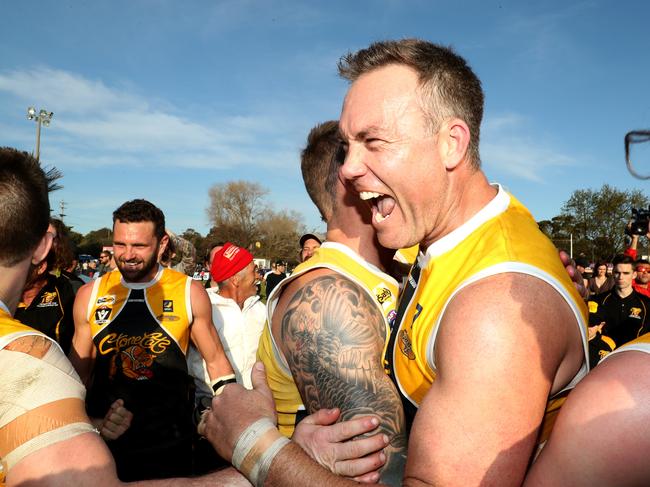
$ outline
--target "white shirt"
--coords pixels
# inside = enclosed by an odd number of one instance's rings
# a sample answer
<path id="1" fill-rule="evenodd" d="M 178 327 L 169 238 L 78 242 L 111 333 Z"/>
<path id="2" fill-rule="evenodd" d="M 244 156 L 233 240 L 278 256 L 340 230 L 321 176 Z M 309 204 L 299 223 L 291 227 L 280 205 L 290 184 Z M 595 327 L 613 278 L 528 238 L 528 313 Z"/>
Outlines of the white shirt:
<path id="1" fill-rule="evenodd" d="M 265 323 L 266 307 L 260 300 L 259 296 L 251 296 L 244 303 L 242 310 L 234 300 L 218 295 L 218 288 L 209 288 L 207 292 L 212 304 L 212 319 L 227 357 L 235 373 L 237 382 L 247 388 L 252 389 L 250 376 L 252 368 L 256 360 L 256 355 L 260 337 Z M 188 367 L 190 375 L 194 378 L 197 389 L 197 396 L 212 396 L 212 391 L 209 385 L 210 381 L 205 364 L 201 356 L 194 346 L 191 346 L 188 355 Z"/>

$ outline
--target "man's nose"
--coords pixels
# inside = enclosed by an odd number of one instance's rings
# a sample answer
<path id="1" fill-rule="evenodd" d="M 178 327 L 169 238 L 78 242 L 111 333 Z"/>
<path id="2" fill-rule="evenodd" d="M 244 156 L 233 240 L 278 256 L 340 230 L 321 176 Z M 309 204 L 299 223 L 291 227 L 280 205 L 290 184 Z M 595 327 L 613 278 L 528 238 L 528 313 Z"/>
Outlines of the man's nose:
<path id="1" fill-rule="evenodd" d="M 341 177 L 345 181 L 353 181 L 364 175 L 367 169 L 363 161 L 363 150 L 356 145 L 358 144 L 350 144 L 343 164 L 340 170 Z"/>

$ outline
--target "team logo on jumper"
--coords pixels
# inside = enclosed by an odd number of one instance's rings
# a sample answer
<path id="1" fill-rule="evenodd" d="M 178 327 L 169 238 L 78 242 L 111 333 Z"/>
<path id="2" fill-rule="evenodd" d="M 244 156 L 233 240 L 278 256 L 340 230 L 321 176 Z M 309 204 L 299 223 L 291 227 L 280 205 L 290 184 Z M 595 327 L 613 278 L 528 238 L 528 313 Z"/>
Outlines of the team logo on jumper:
<path id="1" fill-rule="evenodd" d="M 390 299 L 392 295 L 391 291 L 385 287 L 378 285 L 374 290 L 376 297 L 380 304 L 382 304 Z"/>
<path id="2" fill-rule="evenodd" d="M 57 293 L 58 292 L 55 291 L 51 292 L 45 292 L 42 297 L 40 303 L 36 306 L 39 307 L 53 307 L 58 305 L 57 300 Z"/>
<path id="3" fill-rule="evenodd" d="M 111 361 L 109 374 L 110 378 L 114 378 L 119 368 L 126 377 L 139 381 L 151 379 L 154 375 L 151 369 L 156 357 L 139 345 L 134 345 L 120 352 L 112 357 Z"/>
<path id="4" fill-rule="evenodd" d="M 106 295 L 99 297 L 96 302 L 97 306 L 108 305 L 112 305 L 114 304 L 116 300 L 116 296 L 114 295 Z"/>
<path id="5" fill-rule="evenodd" d="M 640 319 L 641 317 L 641 308 L 632 307 L 630 310 L 630 314 L 629 317 L 631 318 L 635 318 Z"/>
<path id="6" fill-rule="evenodd" d="M 95 319 L 95 323 L 102 325 L 108 323 L 109 319 L 112 309 L 107 306 L 99 306 L 95 311 L 94 317 Z"/>
<path id="7" fill-rule="evenodd" d="M 180 320 L 180 317 L 175 315 L 168 315 L 162 314 L 157 316 L 157 320 L 161 322 L 166 321 L 176 321 Z"/>
<path id="8" fill-rule="evenodd" d="M 163 312 L 172 312 L 174 311 L 173 304 L 173 300 L 163 300 Z"/>
<path id="9" fill-rule="evenodd" d="M 398 341 L 400 350 L 409 360 L 413 360 L 416 358 L 412 348 L 411 342 L 407 332 L 405 330 L 401 330 L 399 334 Z"/>

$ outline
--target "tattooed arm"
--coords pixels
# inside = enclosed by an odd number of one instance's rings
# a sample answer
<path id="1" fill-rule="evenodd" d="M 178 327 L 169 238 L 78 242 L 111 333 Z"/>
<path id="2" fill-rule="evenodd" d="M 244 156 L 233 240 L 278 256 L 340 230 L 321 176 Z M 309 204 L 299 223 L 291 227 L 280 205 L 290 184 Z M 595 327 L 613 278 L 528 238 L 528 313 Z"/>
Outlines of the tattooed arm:
<path id="1" fill-rule="evenodd" d="M 406 453 L 406 439 L 403 410 L 398 393 L 382 367 L 382 355 L 386 338 L 386 322 L 378 306 L 367 291 L 351 280 L 327 270 L 316 270 L 298 278 L 288 286 L 281 298 L 273 318 L 274 335 L 281 346 L 307 410 L 311 413 L 322 408 L 340 407 L 343 420 L 369 414 L 377 415 L 380 419 L 379 430 L 388 436 L 390 442 L 385 451 L 387 460 L 381 472 L 382 482 L 392 485 L 401 485 Z"/>

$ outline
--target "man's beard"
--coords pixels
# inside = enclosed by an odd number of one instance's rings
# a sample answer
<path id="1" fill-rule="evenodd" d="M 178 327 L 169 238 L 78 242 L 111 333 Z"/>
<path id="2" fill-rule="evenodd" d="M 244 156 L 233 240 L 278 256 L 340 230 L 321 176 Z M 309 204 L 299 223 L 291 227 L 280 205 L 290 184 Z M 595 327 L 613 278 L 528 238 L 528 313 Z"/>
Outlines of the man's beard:
<path id="1" fill-rule="evenodd" d="M 116 259 L 116 264 L 125 281 L 130 282 L 139 282 L 149 274 L 153 268 L 158 265 L 157 260 L 158 252 L 154 252 L 149 260 L 147 261 L 137 259 L 133 259 L 129 261 L 125 261 L 121 259 Z M 142 269 L 137 270 L 129 269 L 126 264 L 129 262 L 143 263 Z"/>

